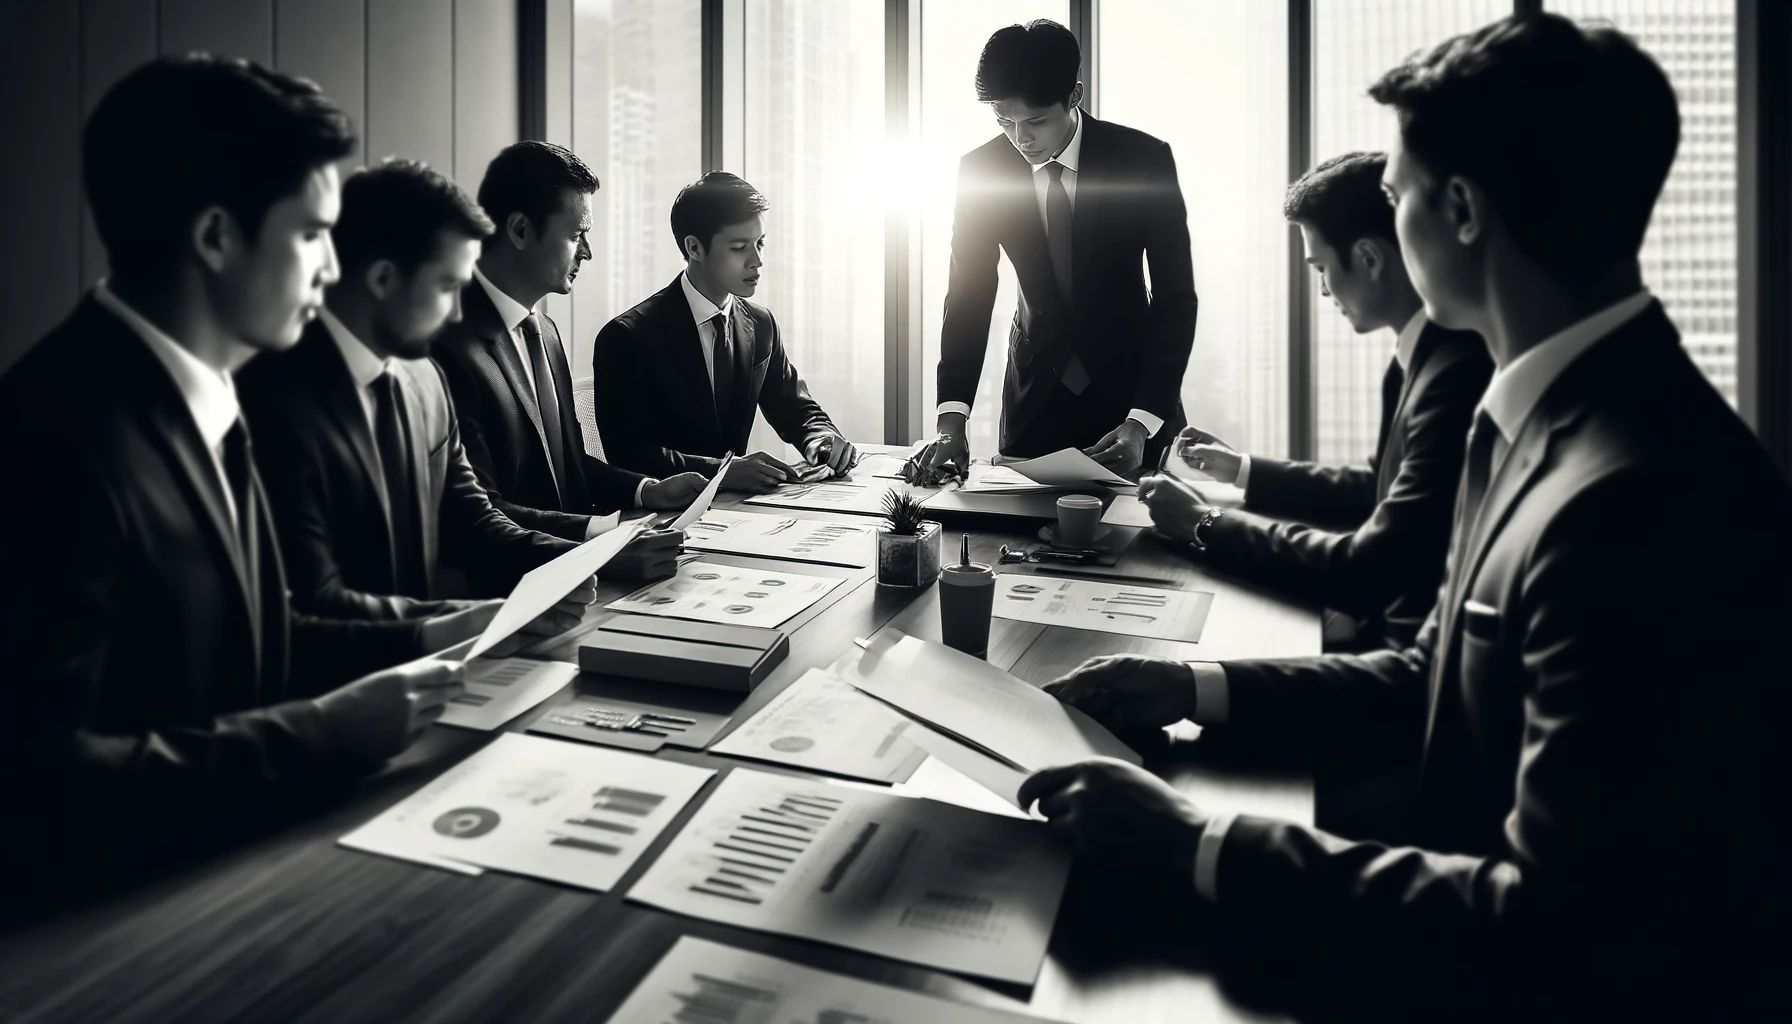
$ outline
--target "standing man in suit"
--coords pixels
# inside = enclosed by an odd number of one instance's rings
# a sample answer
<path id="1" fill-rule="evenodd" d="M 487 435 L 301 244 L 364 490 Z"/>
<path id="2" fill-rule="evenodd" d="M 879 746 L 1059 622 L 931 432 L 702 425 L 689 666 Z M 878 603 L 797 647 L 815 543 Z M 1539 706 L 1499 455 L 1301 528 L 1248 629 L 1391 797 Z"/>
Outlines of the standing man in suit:
<path id="1" fill-rule="evenodd" d="M 773 429 L 807 459 L 842 474 L 856 459 L 856 452 L 816 401 L 783 348 L 777 322 L 769 310 L 747 300 L 756 293 L 764 258 L 766 198 L 742 178 L 713 170 L 679 192 L 671 211 L 672 231 L 687 268 L 665 288 L 606 324 L 595 341 L 594 368 L 598 421 L 606 448 L 619 463 L 648 474 L 695 471 L 711 477 L 727 453 L 745 454 L 756 414 L 762 410 Z M 759 451 L 732 464 L 724 488 L 765 492 L 795 477 L 794 469 Z"/>
<path id="2" fill-rule="evenodd" d="M 14 802 L 3 855 L 29 866 L 73 871 L 202 845 L 230 826 L 334 788 L 406 748 L 460 690 L 459 667 L 430 660 L 388 667 L 482 630 L 491 612 L 461 616 L 461 623 L 340 623 L 291 615 L 277 541 L 229 374 L 257 353 L 292 346 L 338 272 L 329 234 L 340 200 L 335 163 L 354 147 L 346 116 L 313 85 L 246 62 L 197 54 L 144 64 L 108 90 L 86 122 L 82 142 L 84 191 L 109 259 L 110 274 L 0 381 L 0 472 L 13 499 L 0 503 L 0 646 L 7 652 L 0 771 Z M 371 672 L 336 690 L 327 683 Z"/>
<path id="3" fill-rule="evenodd" d="M 1093 118 L 1081 109 L 1080 46 L 1067 28 L 1050 20 L 1039 20 L 998 30 L 983 49 L 976 78 L 977 99 L 990 106 L 1003 133 L 961 159 L 938 373 L 938 438 L 928 451 L 925 469 L 969 465 L 966 425 L 982 371 L 1002 251 L 1018 277 L 1019 305 L 1009 337 L 1000 426 L 1000 453 L 1023 458 L 1077 446 L 1112 471 L 1128 474 L 1157 456 L 1184 424 L 1179 392 L 1194 338 L 1197 309 L 1185 209 L 1170 146 L 1139 131 Z M 1150 287 L 1141 262 L 1149 261 Z"/>
<path id="4" fill-rule="evenodd" d="M 1437 606 L 1411 649 L 1288 661 L 1189 665 L 1128 656 L 1095 660 L 1056 687 L 1060 697 L 1123 729 L 1193 719 L 1258 753 L 1356 758 L 1401 751 L 1420 771 L 1413 846 L 1351 841 L 1287 822 L 1208 812 L 1132 765 L 1091 762 L 1038 772 L 1022 790 L 1088 857 L 1134 857 L 1188 882 L 1210 903 L 1228 948 L 1299 964 L 1321 993 L 1376 985 L 1386 1020 L 1396 994 L 1419 1001 L 1431 1020 L 1491 1012 L 1503 1019 L 1764 1019 L 1787 1000 L 1780 977 L 1789 912 L 1782 805 L 1792 773 L 1784 737 L 1792 653 L 1783 636 L 1792 615 L 1792 492 L 1747 428 L 1684 353 L 1677 330 L 1642 282 L 1638 254 L 1679 140 L 1675 94 L 1660 67 L 1618 31 L 1533 13 L 1514 16 L 1410 58 L 1370 89 L 1399 115 L 1385 180 L 1406 265 L 1433 321 L 1485 337 L 1497 367 L 1470 432 L 1445 583 Z M 1661 489 L 1692 466 L 1709 468 L 1683 499 Z"/>
<path id="5" fill-rule="evenodd" d="M 577 546 L 574 542 L 519 527 L 492 506 L 467 461 L 442 371 L 426 357 L 441 325 L 459 318 L 459 300 L 491 222 L 469 196 L 447 177 L 417 161 L 389 160 L 350 176 L 342 188 L 341 215 L 333 230 L 342 275 L 293 350 L 256 359 L 237 378 L 254 429 L 295 604 L 304 611 L 349 618 L 404 619 L 440 613 L 460 603 L 440 601 L 442 560 L 507 591 L 526 572 Z M 639 537 L 604 568 L 606 577 L 638 579 L 672 575 L 680 536 L 674 532 Z"/>
<path id="6" fill-rule="evenodd" d="M 1189 544 L 1190 550 L 1218 568 L 1337 611 L 1326 616 L 1328 650 L 1408 647 L 1433 605 L 1443 569 L 1467 430 L 1493 368 L 1482 338 L 1431 323 L 1403 265 L 1391 208 L 1380 185 L 1387 160 L 1382 153 L 1352 153 L 1322 162 L 1288 188 L 1283 213 L 1301 230 L 1309 264 L 1318 272 L 1321 294 L 1331 298 L 1355 331 L 1397 330 L 1396 348 L 1383 379 L 1379 440 L 1367 467 L 1335 467 L 1241 454 L 1192 426 L 1178 439 L 1197 468 L 1245 491 L 1244 511 L 1210 508 L 1195 488 L 1172 476 L 1148 477 L 1139 490 L 1159 530 Z M 1321 522 L 1329 530 L 1270 517 Z"/>
<path id="7" fill-rule="evenodd" d="M 679 474 L 660 480 L 623 470 L 587 454 L 574 405 L 571 374 L 556 323 L 533 308 L 549 293 L 569 294 L 580 265 L 590 258 L 591 197 L 600 184 L 589 168 L 570 151 L 545 142 L 523 141 L 505 148 L 489 164 L 478 193 L 479 203 L 496 227 L 473 269 L 474 281 L 461 290 L 461 320 L 448 324 L 430 351 L 450 384 L 466 454 L 493 505 L 516 524 L 569 540 L 584 540 L 603 529 L 595 517 L 622 508 L 678 509 L 687 506 L 704 488 L 702 476 Z"/>

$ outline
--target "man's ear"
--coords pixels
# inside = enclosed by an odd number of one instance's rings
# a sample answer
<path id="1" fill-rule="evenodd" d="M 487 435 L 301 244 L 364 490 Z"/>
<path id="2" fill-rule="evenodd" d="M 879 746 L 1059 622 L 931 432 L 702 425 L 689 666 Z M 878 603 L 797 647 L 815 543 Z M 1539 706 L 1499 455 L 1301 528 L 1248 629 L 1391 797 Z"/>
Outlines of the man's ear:
<path id="1" fill-rule="evenodd" d="M 1476 183 L 1457 175 L 1452 175 L 1445 184 L 1442 198 L 1444 215 L 1453 228 L 1459 243 L 1466 246 L 1475 244 L 1487 230 L 1491 207 L 1485 192 Z"/>
<path id="2" fill-rule="evenodd" d="M 192 243 L 196 256 L 213 273 L 220 273 L 240 249 L 243 242 L 234 217 L 221 206 L 211 206 L 201 211 L 192 223 Z"/>
<path id="3" fill-rule="evenodd" d="M 1079 108 L 1083 101 L 1085 94 L 1085 88 L 1083 83 L 1079 81 L 1073 88 L 1066 101 L 1066 105 L 1067 109 Z"/>
<path id="4" fill-rule="evenodd" d="M 685 258 L 691 261 L 701 263 L 706 254 L 705 247 L 702 241 L 695 235 L 685 235 L 682 241 L 682 246 Z"/>
<path id="5" fill-rule="evenodd" d="M 513 212 L 506 217 L 503 227 L 503 235 L 506 241 L 515 248 L 520 250 L 526 247 L 533 235 L 533 230 L 527 216 L 520 212 Z"/>
<path id="6" fill-rule="evenodd" d="M 369 265 L 363 276 L 363 280 L 368 290 L 376 299 L 385 300 L 394 292 L 398 284 L 399 277 L 395 263 L 389 259 L 379 259 Z"/>
<path id="7" fill-rule="evenodd" d="M 1371 280 L 1379 280 L 1386 266 L 1386 260 L 1380 246 L 1372 238 L 1364 237 L 1356 241 L 1351 248 L 1352 260 L 1359 265 Z"/>

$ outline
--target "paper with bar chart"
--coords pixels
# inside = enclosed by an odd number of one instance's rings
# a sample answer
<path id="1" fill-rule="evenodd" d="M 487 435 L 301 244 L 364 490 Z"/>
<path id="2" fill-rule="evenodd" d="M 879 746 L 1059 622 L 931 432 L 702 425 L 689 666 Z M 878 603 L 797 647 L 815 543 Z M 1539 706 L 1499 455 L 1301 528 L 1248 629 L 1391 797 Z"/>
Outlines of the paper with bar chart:
<path id="1" fill-rule="evenodd" d="M 748 505 L 822 510 L 856 514 L 881 516 L 884 511 L 885 495 L 894 490 L 904 490 L 908 486 L 898 479 L 868 478 L 785 485 L 773 492 L 744 499 L 742 504 Z"/>
<path id="2" fill-rule="evenodd" d="M 1043 823 L 991 815 L 955 806 L 738 768 L 728 775 L 628 894 L 633 901 L 737 926 L 816 940 L 940 969 L 1031 985 L 1042 961 L 1069 870 L 1068 850 L 1050 838 Z"/>
<path id="3" fill-rule="evenodd" d="M 775 628 L 805 610 L 845 581 L 839 578 L 784 572 L 693 560 L 680 566 L 676 576 L 650 585 L 605 606 L 616 611 L 769 628 Z"/>
<path id="4" fill-rule="evenodd" d="M 912 722 L 846 682 L 817 669 L 810 669 L 710 749 L 715 754 L 787 764 L 815 771 L 882 782 L 897 782 L 908 778 L 926 755 L 903 737 Z"/>
<path id="5" fill-rule="evenodd" d="M 635 754 L 519 734 L 506 734 L 339 842 L 345 846 L 428 863 L 455 861 L 601 891 L 610 889 L 715 772 Z"/>
<path id="6" fill-rule="evenodd" d="M 521 658 L 478 658 L 467 664 L 463 692 L 449 702 L 439 720 L 442 724 L 487 731 L 495 729 L 555 694 L 579 673 L 578 666 L 572 663 Z"/>
<path id="7" fill-rule="evenodd" d="M 924 1024 L 1021 1024 L 1038 1021 L 1017 1004 L 1013 1012 L 952 1002 L 936 997 L 854 979 L 691 936 L 681 937 L 609 1020 L 613 1024 L 638 1024 L 663 1021 L 672 1024 Z"/>
<path id="8" fill-rule="evenodd" d="M 993 616 L 1016 620 L 1159 639 L 1198 642 L 1214 597 L 1211 592 L 1174 590 L 1027 574 L 1004 573 L 997 576 Z"/>
<path id="9" fill-rule="evenodd" d="M 712 509 L 686 529 L 685 549 L 757 556 L 860 568 L 869 567 L 875 560 L 875 525 L 869 519 L 856 522 L 822 521 L 775 514 L 761 514 Z"/>

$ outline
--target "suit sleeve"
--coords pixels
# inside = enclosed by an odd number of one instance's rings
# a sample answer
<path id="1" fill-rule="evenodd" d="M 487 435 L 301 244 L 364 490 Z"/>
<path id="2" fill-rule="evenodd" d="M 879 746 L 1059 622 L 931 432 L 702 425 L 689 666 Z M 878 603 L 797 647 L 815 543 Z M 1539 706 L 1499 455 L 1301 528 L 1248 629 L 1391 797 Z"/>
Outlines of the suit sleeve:
<path id="1" fill-rule="evenodd" d="M 604 513 L 636 508 L 636 495 L 646 475 L 623 469 L 581 451 L 583 471 L 595 506 Z"/>
<path id="2" fill-rule="evenodd" d="M 767 421 L 784 441 L 806 454 L 810 443 L 828 433 L 840 433 L 832 420 L 812 396 L 805 382 L 788 357 L 776 319 L 768 314 L 760 320 L 759 329 L 770 334 L 770 353 L 765 377 L 759 395 L 759 405 Z"/>
<path id="3" fill-rule="evenodd" d="M 1354 531 L 1334 532 L 1240 512 L 1228 513 L 1213 524 L 1208 558 L 1217 568 L 1240 573 L 1309 601 L 1357 615 L 1377 614 L 1401 595 L 1433 585 L 1439 578 L 1449 545 L 1468 422 L 1487 374 L 1485 361 L 1466 359 L 1453 362 L 1415 396 L 1405 422 L 1404 455 L 1385 500 L 1373 503 L 1374 483 L 1363 470 L 1340 470 L 1267 460 L 1254 467 L 1249 496 L 1254 500 L 1261 485 L 1285 500 L 1281 508 L 1301 508 L 1301 502 L 1287 500 L 1306 483 L 1311 494 L 1305 507 L 1309 512 L 1343 514 L 1355 511 L 1367 489 L 1372 511 Z"/>
<path id="4" fill-rule="evenodd" d="M 647 397 L 651 393 L 642 378 L 647 371 L 636 357 L 634 328 L 619 318 L 610 320 L 600 331 L 594 343 L 593 376 L 595 415 L 606 455 L 613 466 L 656 477 L 665 477 L 692 470 L 712 477 L 722 460 L 681 452 L 658 445 L 651 426 L 665 411 L 653 409 Z"/>
<path id="5" fill-rule="evenodd" d="M 937 381 L 937 401 L 973 404 L 984 364 L 998 282 L 999 239 L 989 212 L 996 206 L 988 183 L 974 164 L 975 153 L 960 160 L 951 244 L 950 266 L 942 320 Z"/>
<path id="6" fill-rule="evenodd" d="M 1186 212 L 1171 148 L 1161 143 L 1150 156 L 1148 176 L 1151 208 L 1145 218 L 1145 253 L 1149 267 L 1151 294 L 1146 329 L 1146 348 L 1132 406 L 1150 412 L 1167 422 L 1176 420 L 1182 385 L 1195 336 L 1198 302 L 1193 279 L 1191 246 Z"/>
<path id="7" fill-rule="evenodd" d="M 1245 495 L 1245 509 L 1262 515 L 1297 519 L 1353 529 L 1368 520 L 1376 506 L 1377 474 L 1374 469 L 1361 466 L 1332 466 L 1252 455 L 1249 485 Z"/>
<path id="8" fill-rule="evenodd" d="M 439 348 L 431 357 L 442 374 L 453 400 L 461 441 L 467 458 L 491 504 L 516 524 L 563 539 L 583 541 L 589 520 L 589 516 L 526 507 L 507 500 L 499 487 L 484 425 L 485 410 L 480 387 L 460 357 Z"/>

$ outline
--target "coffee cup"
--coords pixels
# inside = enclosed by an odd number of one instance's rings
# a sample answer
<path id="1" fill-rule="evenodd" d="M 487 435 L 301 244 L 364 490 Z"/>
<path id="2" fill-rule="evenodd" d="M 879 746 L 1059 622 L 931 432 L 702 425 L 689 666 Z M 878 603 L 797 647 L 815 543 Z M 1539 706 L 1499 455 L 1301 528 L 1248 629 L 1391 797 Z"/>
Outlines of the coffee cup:
<path id="1" fill-rule="evenodd" d="M 1057 517 L 1056 542 L 1059 547 L 1086 548 L 1094 544 L 1102 512 L 1102 503 L 1098 497 L 1072 494 L 1059 497 L 1056 503 Z"/>

